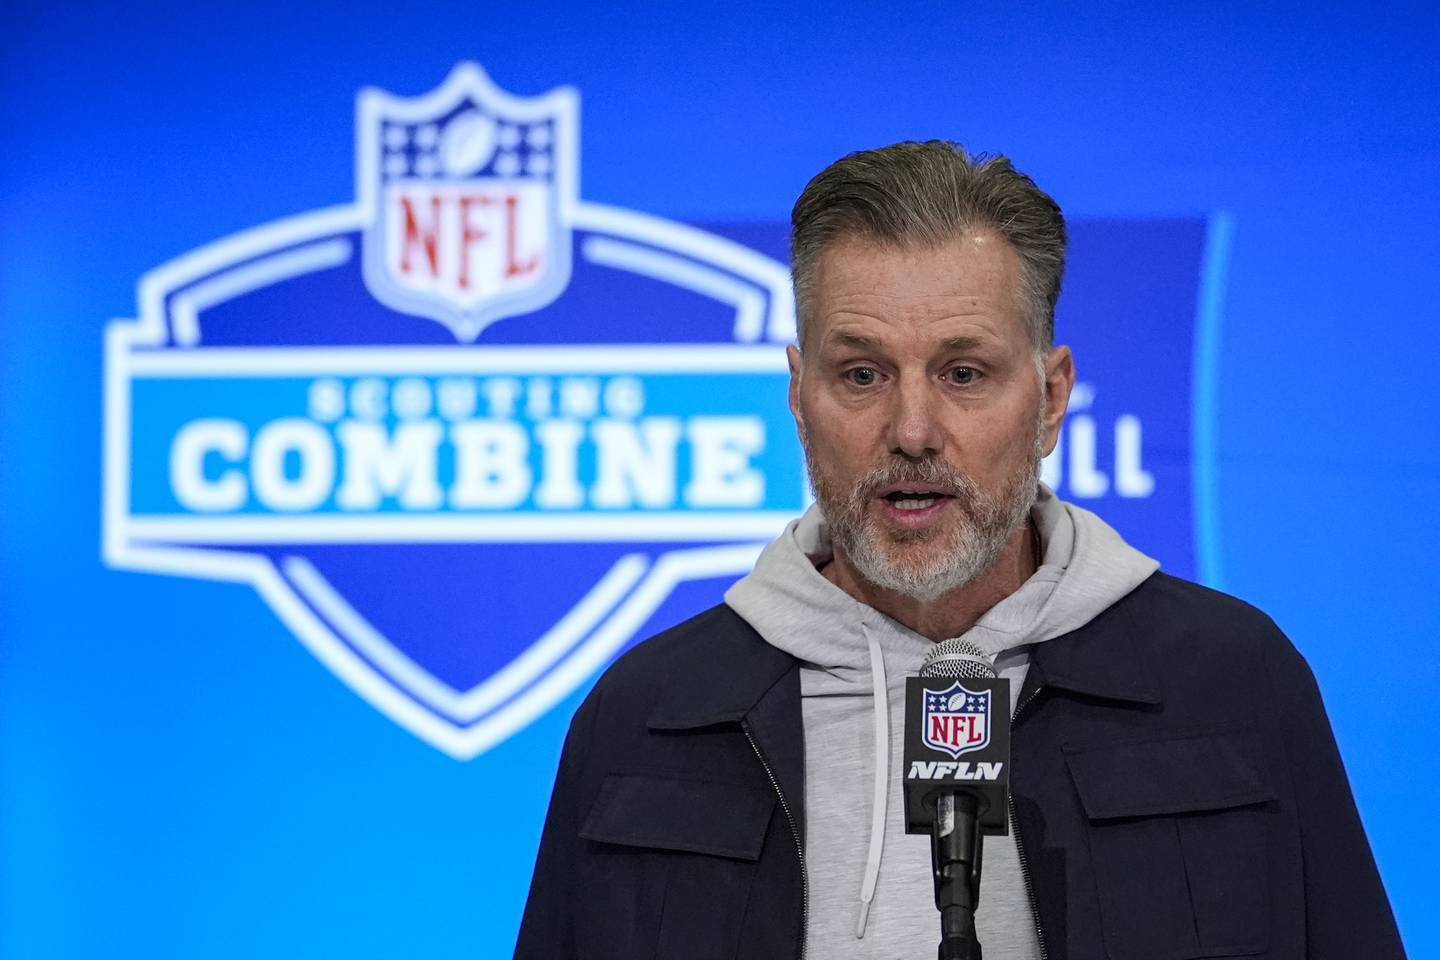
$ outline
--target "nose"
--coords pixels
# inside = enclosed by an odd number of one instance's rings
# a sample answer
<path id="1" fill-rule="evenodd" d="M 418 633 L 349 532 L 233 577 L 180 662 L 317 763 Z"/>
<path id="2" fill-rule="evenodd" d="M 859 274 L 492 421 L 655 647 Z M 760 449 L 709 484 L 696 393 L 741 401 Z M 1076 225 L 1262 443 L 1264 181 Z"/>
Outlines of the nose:
<path id="1" fill-rule="evenodd" d="M 893 453 L 912 460 L 925 459 L 940 453 L 945 442 L 937 405 L 941 402 L 927 377 L 902 378 L 892 393 L 893 405 L 890 421 L 890 448 Z"/>

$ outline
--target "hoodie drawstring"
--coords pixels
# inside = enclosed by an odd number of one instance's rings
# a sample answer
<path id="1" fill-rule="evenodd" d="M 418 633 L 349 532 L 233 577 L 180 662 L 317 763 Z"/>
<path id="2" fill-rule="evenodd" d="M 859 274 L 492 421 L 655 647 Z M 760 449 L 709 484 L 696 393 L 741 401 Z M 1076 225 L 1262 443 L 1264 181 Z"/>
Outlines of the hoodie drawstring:
<path id="1" fill-rule="evenodd" d="M 883 655 L 879 642 L 867 624 L 862 624 L 862 630 L 867 638 L 873 686 L 874 720 L 874 759 L 871 833 L 860 895 L 860 911 L 856 931 L 857 939 L 864 938 L 870 907 L 876 888 L 883 847 L 889 787 L 888 769 L 890 748 L 888 690 Z"/>

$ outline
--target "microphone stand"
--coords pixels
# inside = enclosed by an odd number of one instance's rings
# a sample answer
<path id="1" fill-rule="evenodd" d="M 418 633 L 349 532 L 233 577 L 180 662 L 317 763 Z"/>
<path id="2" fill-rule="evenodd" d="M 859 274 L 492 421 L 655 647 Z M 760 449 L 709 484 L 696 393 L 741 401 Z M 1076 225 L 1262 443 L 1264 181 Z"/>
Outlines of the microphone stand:
<path id="1" fill-rule="evenodd" d="M 940 912 L 942 937 L 938 950 L 938 960 L 982 960 L 981 948 L 975 929 L 974 912 L 978 902 L 981 873 L 982 835 L 977 796 L 968 792 L 944 792 L 936 799 L 936 813 L 931 830 L 932 865 L 936 906 Z"/>

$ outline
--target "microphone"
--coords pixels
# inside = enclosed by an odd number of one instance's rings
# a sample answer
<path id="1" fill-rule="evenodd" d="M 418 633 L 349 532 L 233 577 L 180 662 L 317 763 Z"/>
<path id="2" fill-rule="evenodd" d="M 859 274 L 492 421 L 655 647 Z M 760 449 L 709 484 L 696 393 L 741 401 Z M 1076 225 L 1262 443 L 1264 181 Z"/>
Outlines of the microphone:
<path id="1" fill-rule="evenodd" d="M 919 676 L 907 678 L 904 750 L 906 833 L 930 833 L 936 906 L 942 918 L 938 960 L 981 960 L 981 949 L 973 921 L 979 895 L 983 834 L 1008 834 L 1009 680 L 997 677 L 992 664 L 972 641 L 955 638 L 936 643 L 926 655 Z"/>

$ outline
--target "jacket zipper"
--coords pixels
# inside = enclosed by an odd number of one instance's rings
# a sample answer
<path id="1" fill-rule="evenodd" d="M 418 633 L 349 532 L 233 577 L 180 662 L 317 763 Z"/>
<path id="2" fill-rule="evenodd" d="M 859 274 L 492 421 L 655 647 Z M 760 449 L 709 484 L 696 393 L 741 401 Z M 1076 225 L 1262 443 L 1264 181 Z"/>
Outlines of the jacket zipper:
<path id="1" fill-rule="evenodd" d="M 1011 823 L 1014 829 L 1018 860 L 1031 908 L 1041 960 L 1047 960 L 1048 954 L 1044 934 L 1041 925 L 1036 901 L 1012 793 L 1007 790 L 1007 801 Z M 1012 717 L 1012 730 L 1026 706 L 1038 696 L 1041 688 L 1037 688 L 1033 693 L 1018 705 Z"/>
<path id="2" fill-rule="evenodd" d="M 804 960 L 806 952 L 806 933 L 808 925 L 808 880 L 805 864 L 805 856 L 796 821 L 771 767 L 752 735 L 747 724 L 742 720 L 741 727 L 752 749 L 765 771 L 774 789 L 790 828 L 796 847 L 801 871 L 802 889 L 802 908 L 800 932 L 800 960 Z"/>

